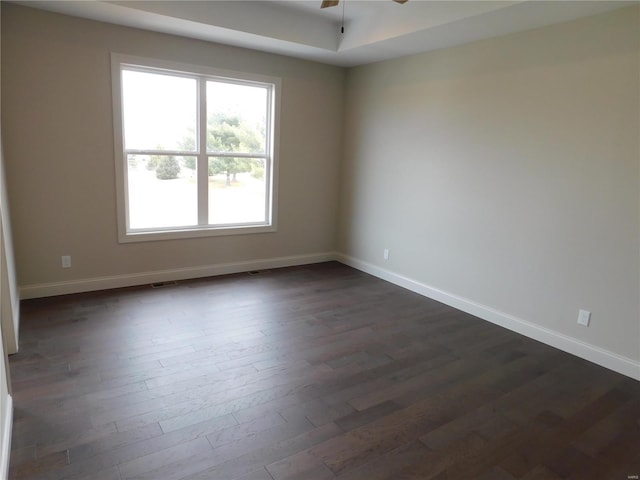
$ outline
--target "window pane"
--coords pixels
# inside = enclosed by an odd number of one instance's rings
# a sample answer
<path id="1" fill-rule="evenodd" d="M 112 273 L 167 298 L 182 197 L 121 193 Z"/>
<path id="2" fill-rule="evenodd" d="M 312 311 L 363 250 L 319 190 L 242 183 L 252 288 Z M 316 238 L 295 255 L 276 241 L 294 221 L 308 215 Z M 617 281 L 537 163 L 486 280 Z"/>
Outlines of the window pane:
<path id="1" fill-rule="evenodd" d="M 265 159 L 258 159 L 215 157 L 210 157 L 208 162 L 209 174 L 209 223 L 213 225 L 247 223 L 258 223 L 266 221 L 266 184 Z"/>
<path id="2" fill-rule="evenodd" d="M 195 151 L 195 135 L 197 115 L 197 91 L 195 79 L 137 71 L 123 70 L 122 75 L 124 130 L 125 149 L 148 150 L 170 150 Z"/>
<path id="3" fill-rule="evenodd" d="M 180 227 L 197 225 L 197 206 L 196 157 L 180 157 L 161 155 L 128 155 L 128 195 L 129 229 Z"/>
<path id="4" fill-rule="evenodd" d="M 268 89 L 264 87 L 231 84 L 212 81 L 207 81 L 207 152 L 222 152 L 265 153 L 266 143 L 266 128 Z"/>

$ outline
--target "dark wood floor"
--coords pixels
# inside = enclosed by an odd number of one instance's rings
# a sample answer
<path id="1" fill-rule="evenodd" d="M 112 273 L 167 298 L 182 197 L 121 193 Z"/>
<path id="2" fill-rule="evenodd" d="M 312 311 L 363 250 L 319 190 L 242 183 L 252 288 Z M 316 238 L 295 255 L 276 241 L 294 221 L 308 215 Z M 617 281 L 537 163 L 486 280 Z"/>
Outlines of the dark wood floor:
<path id="1" fill-rule="evenodd" d="M 22 303 L 21 352 L 10 359 L 15 409 L 10 479 L 170 480 L 175 479 L 265 480 L 488 479 L 627 479 L 640 474 L 640 383 L 336 263 L 184 282 L 164 288 L 135 288 L 28 301 Z"/>

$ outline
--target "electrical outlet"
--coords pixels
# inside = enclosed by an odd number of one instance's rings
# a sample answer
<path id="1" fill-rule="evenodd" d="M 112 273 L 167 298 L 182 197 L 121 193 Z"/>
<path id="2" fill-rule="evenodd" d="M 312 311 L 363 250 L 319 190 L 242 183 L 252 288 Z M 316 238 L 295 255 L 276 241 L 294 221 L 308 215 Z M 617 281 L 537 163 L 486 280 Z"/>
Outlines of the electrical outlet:
<path id="1" fill-rule="evenodd" d="M 584 310 L 579 310 L 579 313 L 577 323 L 584 326 L 588 327 L 590 322 L 590 318 L 591 312 Z"/>
<path id="2" fill-rule="evenodd" d="M 389 253 L 390 253 L 389 249 L 385 248 L 383 252 L 383 256 L 384 260 L 388 260 L 389 258 Z"/>
<path id="3" fill-rule="evenodd" d="M 65 255 L 61 257 L 61 260 L 62 268 L 71 268 L 71 256 L 67 255 Z"/>

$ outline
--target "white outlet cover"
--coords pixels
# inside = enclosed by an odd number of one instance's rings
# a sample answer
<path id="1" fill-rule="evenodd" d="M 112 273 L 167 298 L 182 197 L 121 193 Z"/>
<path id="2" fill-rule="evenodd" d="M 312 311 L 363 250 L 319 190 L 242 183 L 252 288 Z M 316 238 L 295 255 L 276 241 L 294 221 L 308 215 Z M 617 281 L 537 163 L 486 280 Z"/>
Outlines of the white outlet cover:
<path id="1" fill-rule="evenodd" d="M 584 326 L 589 326 L 591 312 L 584 310 L 579 310 L 578 320 L 577 323 Z"/>

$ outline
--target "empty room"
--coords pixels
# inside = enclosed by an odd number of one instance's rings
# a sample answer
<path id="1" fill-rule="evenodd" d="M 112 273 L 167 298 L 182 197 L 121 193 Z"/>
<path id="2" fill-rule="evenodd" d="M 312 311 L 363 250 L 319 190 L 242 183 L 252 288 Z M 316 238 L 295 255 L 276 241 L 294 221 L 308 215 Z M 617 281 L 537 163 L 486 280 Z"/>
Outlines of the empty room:
<path id="1" fill-rule="evenodd" d="M 0 478 L 39 480 L 270 480 L 521 479 L 626 480 L 640 477 L 640 1 L 432 1 L 428 0 L 142 1 L 51 1 L 0 2 L 0 327 Z"/>

